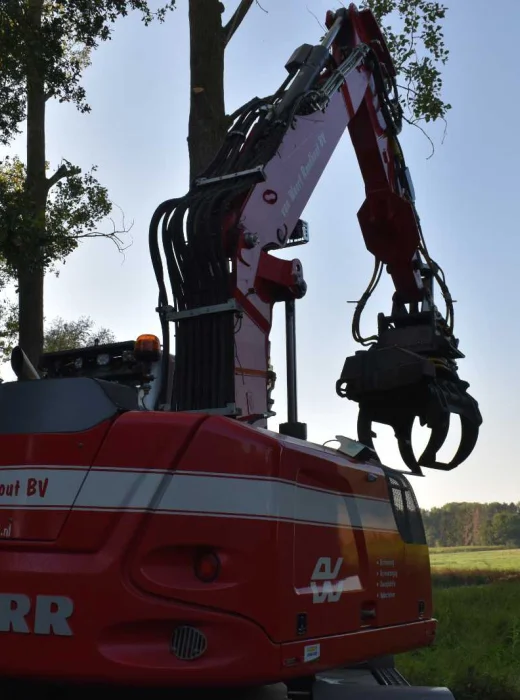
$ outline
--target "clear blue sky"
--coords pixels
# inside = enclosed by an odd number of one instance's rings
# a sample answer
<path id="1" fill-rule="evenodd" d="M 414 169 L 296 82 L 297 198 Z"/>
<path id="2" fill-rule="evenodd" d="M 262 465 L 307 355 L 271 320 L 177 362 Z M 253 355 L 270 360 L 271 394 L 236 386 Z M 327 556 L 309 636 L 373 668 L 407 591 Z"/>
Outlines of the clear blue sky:
<path id="1" fill-rule="evenodd" d="M 444 73 L 445 99 L 452 104 L 445 143 L 441 146 L 442 126 L 429 129 L 438 149 L 429 161 L 430 145 L 417 129 L 405 127 L 401 140 L 414 181 L 419 212 L 431 254 L 444 267 L 456 305 L 456 331 L 467 359 L 460 362 L 460 375 L 471 383 L 471 392 L 479 400 L 484 418 L 481 439 L 471 459 L 449 475 L 429 472 L 427 479 L 413 481 L 421 506 L 428 507 L 455 500 L 520 501 L 517 441 L 520 383 L 518 364 L 518 264 L 520 245 L 518 230 L 518 139 L 513 130 L 518 114 L 517 34 L 520 18 L 519 0 L 499 0 L 493 13 L 485 0 L 447 0 L 446 42 L 452 54 Z M 48 156 L 54 165 L 63 157 L 86 169 L 97 163 L 99 179 L 109 187 L 112 198 L 134 222 L 132 246 L 123 260 L 106 241 L 87 242 L 67 260 L 58 280 L 50 275 L 46 284 L 46 318 L 92 316 L 98 325 L 111 327 L 121 340 L 157 330 L 155 281 L 148 256 L 147 227 L 155 207 L 166 198 L 184 194 L 189 179 L 186 141 L 189 98 L 187 1 L 179 0 L 179 9 L 169 16 L 167 23 L 145 28 L 136 16 L 119 22 L 112 41 L 99 48 L 83 80 L 93 112 L 83 117 L 70 106 L 51 104 L 48 116 Z M 358 349 L 349 334 L 353 307 L 345 302 L 360 296 L 371 274 L 373 261 L 364 246 L 355 215 L 364 198 L 363 184 L 347 134 L 334 156 L 303 216 L 310 223 L 311 243 L 292 252 L 301 258 L 309 288 L 306 298 L 298 303 L 300 418 L 308 422 L 310 439 L 320 443 L 339 434 L 355 437 L 356 405 L 336 397 L 335 384 L 346 356 Z M 322 34 L 314 13 L 322 22 L 326 11 L 337 6 L 327 0 L 261 0 L 265 11 L 255 6 L 227 50 L 226 97 L 229 112 L 252 97 L 270 94 L 284 78 L 284 62 L 301 42 L 316 42 Z M 279 377 L 275 396 L 278 415 L 270 427 L 285 419 L 283 308 L 278 309 L 272 336 L 274 365 Z M 365 311 L 363 330 L 374 330 L 378 311 L 390 311 L 391 287 L 386 279 Z M 378 445 L 387 464 L 399 465 L 390 430 L 380 429 Z M 238 0 L 228 1 L 228 15 Z"/>

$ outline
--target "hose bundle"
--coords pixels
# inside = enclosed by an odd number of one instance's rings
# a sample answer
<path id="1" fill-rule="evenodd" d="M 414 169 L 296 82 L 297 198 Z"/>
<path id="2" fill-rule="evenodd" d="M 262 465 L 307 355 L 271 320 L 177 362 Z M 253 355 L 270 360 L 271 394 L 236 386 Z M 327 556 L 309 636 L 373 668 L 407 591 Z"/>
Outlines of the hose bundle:
<path id="1" fill-rule="evenodd" d="M 224 244 L 223 225 L 226 215 L 237 210 L 237 201 L 246 196 L 257 181 L 251 176 L 240 174 L 267 163 L 274 155 L 292 118 L 272 120 L 269 108 L 277 99 L 276 95 L 272 98 L 251 100 L 229 119 L 232 123 L 222 146 L 203 174 L 192 183 L 190 190 L 184 197 L 166 201 L 157 208 L 150 225 L 149 242 L 152 263 L 159 287 L 159 311 L 163 336 L 164 377 L 167 371 L 167 357 L 170 351 L 167 315 L 192 311 L 193 315 L 175 320 L 176 350 L 173 398 L 166 396 L 166 381 L 159 401 L 177 411 L 219 409 L 226 409 L 235 402 L 234 375 L 235 345 L 234 315 L 230 312 L 200 313 L 203 307 L 213 307 L 227 303 L 232 293 L 229 249 Z M 159 237 L 162 245 L 174 306 L 168 305 L 168 296 L 160 252 Z M 228 241 L 233 239 L 231 230 L 228 234 Z"/>

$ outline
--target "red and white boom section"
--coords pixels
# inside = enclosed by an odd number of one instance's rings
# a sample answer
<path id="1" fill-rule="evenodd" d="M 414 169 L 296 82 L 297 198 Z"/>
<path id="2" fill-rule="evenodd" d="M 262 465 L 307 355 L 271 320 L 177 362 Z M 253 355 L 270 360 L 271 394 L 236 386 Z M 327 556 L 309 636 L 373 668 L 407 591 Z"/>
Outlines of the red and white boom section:
<path id="1" fill-rule="evenodd" d="M 477 403 L 467 392 L 468 384 L 458 378 L 456 361 L 463 357 L 454 334 L 453 303 L 441 269 L 430 257 L 421 229 L 411 178 L 398 139 L 403 119 L 395 81 L 396 71 L 383 36 L 372 12 L 351 7 L 326 14 L 327 33 L 318 45 L 302 44 L 285 64 L 289 75 L 273 96 L 253 99 L 234 114 L 226 139 L 208 168 L 195 179 L 185 197 L 166 201 L 156 209 L 150 228 L 150 251 L 159 286 L 159 312 L 163 330 L 164 358 L 168 358 L 170 322 L 175 324 L 175 374 L 171 393 L 165 380 L 157 408 L 178 411 L 215 412 L 264 428 L 271 413 L 274 376 L 269 367 L 269 337 L 274 303 L 286 303 L 288 378 L 288 420 L 279 431 L 306 439 L 306 427 L 297 416 L 294 317 L 295 300 L 303 297 L 307 289 L 300 260 L 279 260 L 271 251 L 308 242 L 307 224 L 299 219 L 341 137 L 348 128 L 365 184 L 366 197 L 357 215 L 366 246 L 375 258 L 374 275 L 353 316 L 353 336 L 367 348 L 347 358 L 336 387 L 337 393 L 359 403 L 358 440 L 373 449 L 372 422 L 393 426 L 403 460 L 414 474 L 421 474 L 421 466 L 449 470 L 463 462 L 474 449 L 482 420 Z M 385 267 L 395 286 L 390 315 L 378 314 L 378 334 L 364 340 L 359 333 L 359 317 Z M 438 462 L 437 453 L 447 437 L 452 412 L 460 416 L 462 427 L 461 444 L 450 463 Z M 417 460 L 410 444 L 415 418 L 432 429 L 430 442 Z M 436 307 L 433 293 L 436 281 L 446 304 L 445 316 Z M 158 243 L 162 243 L 173 303 L 169 300 Z"/>

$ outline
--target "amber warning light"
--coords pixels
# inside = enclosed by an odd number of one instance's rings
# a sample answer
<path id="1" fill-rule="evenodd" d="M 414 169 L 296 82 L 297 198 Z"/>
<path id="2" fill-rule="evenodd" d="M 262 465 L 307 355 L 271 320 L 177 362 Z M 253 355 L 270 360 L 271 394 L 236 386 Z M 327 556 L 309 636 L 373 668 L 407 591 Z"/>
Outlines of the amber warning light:
<path id="1" fill-rule="evenodd" d="M 161 347 L 159 338 L 157 336 L 150 334 L 143 334 L 138 337 L 135 343 L 134 354 L 137 361 L 154 362 L 159 361 L 160 357 Z"/>

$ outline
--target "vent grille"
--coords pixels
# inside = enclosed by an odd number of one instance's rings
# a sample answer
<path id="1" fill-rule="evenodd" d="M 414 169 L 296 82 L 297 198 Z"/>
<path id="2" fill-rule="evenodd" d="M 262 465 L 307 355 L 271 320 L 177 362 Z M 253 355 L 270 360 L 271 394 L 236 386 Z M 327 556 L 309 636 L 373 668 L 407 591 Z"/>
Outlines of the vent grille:
<path id="1" fill-rule="evenodd" d="M 201 657 L 207 651 L 207 638 L 202 632 L 195 628 L 190 626 L 181 626 L 176 629 L 173 635 L 171 647 L 173 655 L 180 660 L 191 661 Z"/>
<path id="2" fill-rule="evenodd" d="M 390 493 L 392 506 L 397 527 L 403 540 L 407 543 L 412 544 L 426 544 L 426 538 L 421 513 L 416 499 L 411 486 L 406 477 L 402 473 L 386 471 L 386 476 Z"/>

